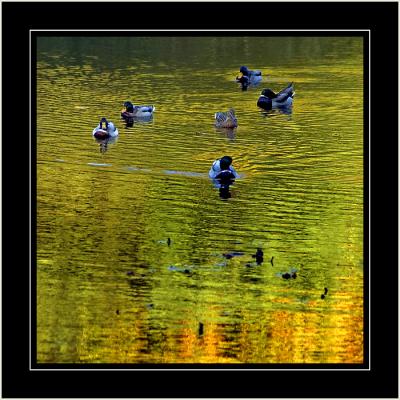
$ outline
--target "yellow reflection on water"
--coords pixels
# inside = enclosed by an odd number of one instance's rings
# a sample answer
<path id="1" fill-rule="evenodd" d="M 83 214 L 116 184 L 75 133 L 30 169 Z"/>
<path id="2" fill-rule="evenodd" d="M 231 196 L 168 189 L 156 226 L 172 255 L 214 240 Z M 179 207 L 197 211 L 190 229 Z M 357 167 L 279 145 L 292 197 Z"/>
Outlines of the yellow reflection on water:
<path id="1" fill-rule="evenodd" d="M 254 364 L 339 363 L 363 363 L 363 258 L 363 96 L 362 39 L 354 38 L 131 38 L 43 38 L 38 42 L 37 183 L 37 353 L 39 363 L 245 363 Z M 233 157 L 235 168 L 243 175 L 231 188 L 232 198 L 222 200 L 206 175 L 212 162 L 226 153 Z M 296 95 L 291 113 L 262 113 L 255 106 L 261 88 L 281 89 L 289 81 L 295 82 Z M 157 108 L 152 121 L 139 121 L 128 127 L 120 119 L 121 104 L 128 99 L 138 104 L 154 104 Z M 234 81 L 242 63 L 264 71 L 264 83 L 243 93 Z M 90 133 L 104 115 L 119 128 L 119 139 L 101 148 Z M 240 125 L 229 135 L 214 128 L 214 112 L 226 110 L 234 105 Z M 256 265 L 252 256 L 259 246 L 265 252 L 263 265 Z M 296 268 L 298 279 L 284 280 L 281 274 Z M 330 288 L 325 299 L 320 298 L 325 287 Z M 230 260 L 223 255 L 235 252 Z M 99 56 L 107 50 L 107 60 Z"/>

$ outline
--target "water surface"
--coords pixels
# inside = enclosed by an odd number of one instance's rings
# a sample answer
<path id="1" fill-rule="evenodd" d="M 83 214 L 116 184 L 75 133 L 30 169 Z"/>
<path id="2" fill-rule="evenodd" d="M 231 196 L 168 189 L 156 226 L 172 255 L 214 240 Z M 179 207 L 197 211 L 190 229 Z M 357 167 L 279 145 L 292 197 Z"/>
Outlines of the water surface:
<path id="1" fill-rule="evenodd" d="M 241 37 L 127 37 L 91 38 L 41 37 L 37 43 L 37 266 L 37 362 L 42 363 L 361 363 L 363 359 L 363 65 L 361 38 Z M 230 187 L 230 198 L 223 199 L 206 174 L 213 161 L 226 154 L 232 156 L 236 170 L 243 176 Z M 261 89 L 268 87 L 277 91 L 293 80 L 296 93 L 292 110 L 263 112 L 255 106 Z M 127 126 L 119 119 L 123 101 L 156 105 L 153 119 Z M 91 132 L 103 115 L 115 123 L 120 135 L 114 142 L 102 144 L 93 139 Z M 244 92 L 234 81 L 241 64 L 263 72 L 263 83 Z M 240 126 L 232 131 L 217 130 L 213 125 L 214 113 L 234 106 Z M 262 247 L 265 261 L 259 266 L 251 255 Z M 282 274 L 295 270 L 297 279 L 282 279 Z M 322 300 L 325 287 L 329 290 Z"/>

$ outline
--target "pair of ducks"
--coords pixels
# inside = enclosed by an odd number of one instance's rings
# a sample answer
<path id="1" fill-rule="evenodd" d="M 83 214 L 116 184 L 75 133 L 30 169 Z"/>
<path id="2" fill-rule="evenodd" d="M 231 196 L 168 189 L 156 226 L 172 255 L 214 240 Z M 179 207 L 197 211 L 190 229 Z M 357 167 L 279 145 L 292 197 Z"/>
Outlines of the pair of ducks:
<path id="1" fill-rule="evenodd" d="M 150 118 L 152 115 L 155 109 L 154 105 L 138 106 L 133 105 L 129 100 L 124 103 L 124 108 L 121 112 L 121 117 L 127 122 L 132 122 L 136 118 Z M 118 130 L 112 122 L 103 117 L 100 121 L 99 125 L 95 127 L 92 133 L 95 138 L 100 139 L 105 139 L 114 137 L 118 136 Z"/>
<path id="2" fill-rule="evenodd" d="M 293 101 L 294 91 L 293 82 L 279 92 L 275 93 L 270 89 L 263 89 L 257 102 L 257 106 L 262 109 L 266 110 L 270 110 L 276 107 L 290 107 Z M 236 118 L 234 109 L 232 107 L 229 111 L 225 112 L 217 112 L 215 115 L 215 126 L 218 128 L 234 128 L 238 126 L 237 118 Z"/>
<path id="3" fill-rule="evenodd" d="M 276 94 L 269 88 L 262 91 L 256 105 L 265 110 L 270 110 L 275 107 L 288 107 L 292 104 L 294 93 L 293 82 Z M 247 89 L 248 85 L 256 85 L 262 81 L 262 73 L 258 70 L 250 70 L 245 66 L 241 66 L 240 69 L 241 77 L 236 77 L 236 81 L 241 84 L 243 89 Z M 215 126 L 218 128 L 234 128 L 238 126 L 238 124 L 234 109 L 232 108 L 227 112 L 217 112 L 215 115 Z"/>

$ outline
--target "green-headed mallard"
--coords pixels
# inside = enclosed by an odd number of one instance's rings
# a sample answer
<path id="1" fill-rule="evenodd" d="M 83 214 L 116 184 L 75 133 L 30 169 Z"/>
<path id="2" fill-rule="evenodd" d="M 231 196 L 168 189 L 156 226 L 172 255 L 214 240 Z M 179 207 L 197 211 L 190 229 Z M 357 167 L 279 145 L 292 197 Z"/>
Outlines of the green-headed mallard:
<path id="1" fill-rule="evenodd" d="M 257 70 L 250 70 L 245 66 L 241 66 L 240 69 L 241 77 L 236 77 L 237 82 L 241 83 L 243 85 L 241 86 L 255 85 L 261 82 L 262 80 L 262 75 L 261 71 Z"/>
<path id="2" fill-rule="evenodd" d="M 126 101 L 125 103 L 124 101 L 124 108 L 121 112 L 121 117 L 126 120 L 128 120 L 134 118 L 146 118 L 151 117 L 155 109 L 156 108 L 152 105 L 138 106 L 133 105 L 130 101 Z"/>
<path id="3" fill-rule="evenodd" d="M 95 128 L 94 129 L 92 133 L 95 138 L 100 139 L 104 139 L 118 136 L 118 130 L 111 121 L 107 121 L 107 120 L 104 116 L 100 121 L 99 125 Z"/>
<path id="4" fill-rule="evenodd" d="M 257 106 L 261 108 L 266 110 L 270 110 L 274 107 L 287 107 L 292 105 L 293 101 L 294 92 L 293 81 L 286 87 L 276 94 L 269 88 L 262 91 L 260 96 L 257 102 Z"/>

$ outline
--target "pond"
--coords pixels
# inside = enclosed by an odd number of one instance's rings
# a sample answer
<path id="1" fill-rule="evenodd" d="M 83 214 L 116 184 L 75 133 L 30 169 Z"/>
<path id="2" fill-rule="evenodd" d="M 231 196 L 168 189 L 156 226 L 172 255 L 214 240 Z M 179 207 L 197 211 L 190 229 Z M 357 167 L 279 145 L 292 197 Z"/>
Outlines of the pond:
<path id="1" fill-rule="evenodd" d="M 37 119 L 36 146 L 37 168 L 37 247 L 35 275 L 37 279 L 37 363 L 202 364 L 362 363 L 364 334 L 363 287 L 363 39 L 359 37 L 198 37 L 136 36 L 127 37 L 38 37 L 37 42 Z M 212 162 L 228 154 L 240 176 L 229 188 L 229 196 L 223 196 L 207 175 Z M 293 81 L 295 92 L 292 108 L 262 111 L 255 105 L 262 89 L 280 90 Z M 155 105 L 154 117 L 126 124 L 120 117 L 123 102 L 129 100 L 138 105 Z M 97 141 L 91 133 L 103 116 L 118 127 L 119 137 L 107 143 Z M 243 91 L 235 79 L 242 64 L 262 72 L 262 82 Z M 230 130 L 216 129 L 213 114 L 234 107 L 239 127 Z M 263 260 L 255 261 L 256 249 L 263 251 Z"/>

